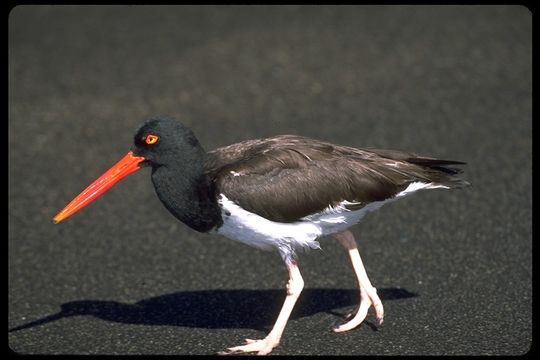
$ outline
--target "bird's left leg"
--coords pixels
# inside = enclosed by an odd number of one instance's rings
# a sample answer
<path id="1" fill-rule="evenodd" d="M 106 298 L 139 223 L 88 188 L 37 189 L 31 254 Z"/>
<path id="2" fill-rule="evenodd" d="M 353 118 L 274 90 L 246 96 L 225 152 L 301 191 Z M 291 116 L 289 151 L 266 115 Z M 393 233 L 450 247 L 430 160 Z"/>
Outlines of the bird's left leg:
<path id="1" fill-rule="evenodd" d="M 348 251 L 359 284 L 361 301 L 354 317 L 349 321 L 333 329 L 336 332 L 343 332 L 357 327 L 366 317 L 368 309 L 372 306 L 374 307 L 379 325 L 382 324 L 384 313 L 383 306 L 375 288 L 371 284 L 361 259 L 354 236 L 350 231 L 347 230 L 333 235 Z"/>
<path id="2" fill-rule="evenodd" d="M 274 326 L 266 338 L 259 340 L 246 339 L 246 344 L 239 346 L 229 348 L 225 351 L 218 354 L 222 355 L 228 355 L 252 352 L 257 352 L 257 355 L 264 355 L 270 353 L 279 343 L 285 327 L 295 304 L 304 286 L 304 282 L 297 265 L 296 261 L 291 261 L 287 263 L 289 275 L 289 280 L 287 286 L 287 295 L 284 303 Z"/>

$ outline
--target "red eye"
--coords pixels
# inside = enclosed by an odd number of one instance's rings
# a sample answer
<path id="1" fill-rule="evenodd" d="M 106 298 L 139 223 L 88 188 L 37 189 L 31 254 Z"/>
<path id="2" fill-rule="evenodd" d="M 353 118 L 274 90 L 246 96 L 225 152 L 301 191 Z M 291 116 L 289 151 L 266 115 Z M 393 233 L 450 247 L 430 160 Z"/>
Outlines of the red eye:
<path id="1" fill-rule="evenodd" d="M 159 137 L 155 135 L 150 134 L 145 138 L 145 142 L 150 145 L 154 144 L 158 141 Z"/>

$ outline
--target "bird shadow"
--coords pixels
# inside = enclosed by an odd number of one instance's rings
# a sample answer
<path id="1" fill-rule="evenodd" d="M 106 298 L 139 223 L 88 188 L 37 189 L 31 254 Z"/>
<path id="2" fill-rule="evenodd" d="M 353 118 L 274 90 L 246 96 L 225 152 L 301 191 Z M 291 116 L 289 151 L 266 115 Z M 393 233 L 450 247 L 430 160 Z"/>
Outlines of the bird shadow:
<path id="1" fill-rule="evenodd" d="M 258 330 L 267 330 L 272 326 L 285 298 L 285 291 L 276 289 L 260 290 L 251 290 L 237 289 L 235 290 L 210 290 L 178 292 L 145 299 L 133 304 L 101 300 L 83 300 L 73 301 L 62 304 L 59 312 L 10 329 L 7 332 L 13 332 L 31 328 L 73 316 L 92 316 L 107 321 L 120 323 L 144 325 L 159 325 L 217 329 L 232 328 L 248 328 Z M 359 305 L 359 293 L 358 289 L 340 289 L 315 288 L 304 290 L 291 316 L 291 320 L 323 312 L 343 316 L 334 309 Z M 419 296 L 402 288 L 385 288 L 377 290 L 382 301 L 409 298 Z"/>

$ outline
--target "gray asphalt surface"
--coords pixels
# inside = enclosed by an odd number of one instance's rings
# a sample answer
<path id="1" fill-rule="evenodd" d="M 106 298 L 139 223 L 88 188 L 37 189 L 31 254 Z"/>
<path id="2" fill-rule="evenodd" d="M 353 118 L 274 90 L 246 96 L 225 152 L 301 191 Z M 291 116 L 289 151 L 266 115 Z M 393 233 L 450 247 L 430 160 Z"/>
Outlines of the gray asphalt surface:
<path id="1" fill-rule="evenodd" d="M 50 219 L 81 190 L 128 151 L 134 130 L 143 119 L 156 115 L 174 116 L 192 128 L 207 150 L 245 139 L 287 133 L 300 134 L 351 146 L 401 149 L 435 157 L 467 161 L 466 174 L 473 187 L 457 191 L 428 191 L 386 206 L 353 228 L 370 278 L 381 294 L 386 315 L 384 324 L 376 330 L 372 313 L 359 329 L 339 335 L 330 331 L 357 302 L 356 283 L 345 252 L 331 239 L 321 240 L 323 249 L 299 255 L 306 287 L 279 346 L 272 354 L 341 355 L 523 354 L 530 350 L 532 339 L 532 15 L 526 8 L 515 6 L 361 6 L 319 7 L 19 6 L 9 15 L 9 271 L 8 344 L 14 352 L 38 354 L 212 354 L 250 338 L 265 337 L 282 303 L 287 274 L 278 254 L 263 252 L 223 238 L 195 233 L 171 216 L 156 197 L 146 169 L 130 177 L 66 222 L 55 226 Z"/>

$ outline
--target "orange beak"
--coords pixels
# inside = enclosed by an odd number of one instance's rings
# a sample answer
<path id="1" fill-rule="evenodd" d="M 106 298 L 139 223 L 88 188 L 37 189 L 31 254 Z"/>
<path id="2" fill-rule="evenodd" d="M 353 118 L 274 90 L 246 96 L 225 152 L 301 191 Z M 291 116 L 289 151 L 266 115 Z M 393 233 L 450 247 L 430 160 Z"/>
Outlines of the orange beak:
<path id="1" fill-rule="evenodd" d="M 115 184 L 128 175 L 140 169 L 139 163 L 146 159 L 143 157 L 134 156 L 130 150 L 123 158 L 92 183 L 76 197 L 62 210 L 53 218 L 53 222 L 56 224 L 62 221 L 75 213 L 103 194 Z"/>

